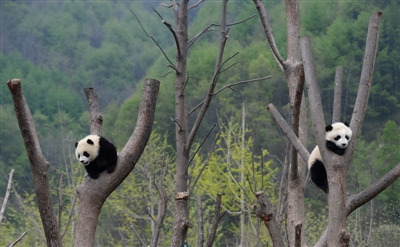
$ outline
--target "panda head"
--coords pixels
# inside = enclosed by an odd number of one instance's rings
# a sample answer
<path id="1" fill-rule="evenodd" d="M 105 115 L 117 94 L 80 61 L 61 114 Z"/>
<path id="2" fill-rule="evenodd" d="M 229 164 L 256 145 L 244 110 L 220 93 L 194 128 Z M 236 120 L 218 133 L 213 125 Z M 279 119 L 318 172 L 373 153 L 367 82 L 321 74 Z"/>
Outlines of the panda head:
<path id="1" fill-rule="evenodd" d="M 345 149 L 347 147 L 350 140 L 352 136 L 352 132 L 347 122 L 343 123 L 342 122 L 339 122 L 326 126 L 325 131 L 326 129 L 326 135 L 325 140 L 334 143 L 337 147 L 341 149 Z"/>
<path id="2" fill-rule="evenodd" d="M 96 159 L 99 153 L 99 147 L 100 149 L 99 142 L 100 136 L 96 135 L 89 135 L 84 138 L 78 142 L 75 143 L 75 154 L 77 158 L 82 164 L 86 166 L 87 165 L 95 159 Z"/>

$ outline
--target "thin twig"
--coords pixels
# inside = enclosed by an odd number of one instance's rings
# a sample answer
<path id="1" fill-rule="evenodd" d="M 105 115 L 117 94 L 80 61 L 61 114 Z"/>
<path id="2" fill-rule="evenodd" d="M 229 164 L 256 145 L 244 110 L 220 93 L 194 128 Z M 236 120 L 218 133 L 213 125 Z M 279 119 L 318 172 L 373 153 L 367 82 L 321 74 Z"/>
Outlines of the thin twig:
<path id="1" fill-rule="evenodd" d="M 9 247 L 13 247 L 19 242 L 23 239 L 23 238 L 28 232 L 29 231 L 25 231 L 19 238 L 12 243 Z"/>
<path id="2" fill-rule="evenodd" d="M 129 8 L 130 11 L 134 16 L 138 22 L 141 27 L 143 31 L 148 37 L 152 39 L 155 44 L 156 44 L 164 55 L 164 56 L 168 61 L 170 64 L 171 68 L 173 68 L 177 73 L 178 71 L 176 67 L 175 67 L 168 57 L 164 51 L 158 43 L 153 37 L 148 34 L 142 25 L 139 19 L 133 11 Z"/>
<path id="3" fill-rule="evenodd" d="M 172 71 L 170 71 L 162 75 L 158 74 L 159 77 L 165 77 L 169 74 L 174 72 Z"/>
<path id="4" fill-rule="evenodd" d="M 181 126 L 177 120 L 172 118 L 171 116 L 170 119 L 170 120 L 174 122 L 179 126 L 180 130 L 178 131 L 182 131 L 182 127 Z"/>
<path id="5" fill-rule="evenodd" d="M 153 7 L 153 11 L 161 18 L 163 24 L 169 29 L 173 36 L 176 44 L 177 52 L 177 56 L 180 57 L 181 57 L 181 53 L 179 43 L 178 38 L 176 34 L 176 32 L 173 28 L 171 24 L 166 21 Z"/>
<path id="6" fill-rule="evenodd" d="M 7 203 L 10 193 L 12 181 L 13 173 L 14 173 L 14 169 L 12 169 L 9 174 L 9 176 L 7 188 L 6 192 L 2 206 L 0 213 L 0 226 L 1 224 L 6 207 Z"/>
<path id="7" fill-rule="evenodd" d="M 130 227 L 134 232 L 139 241 L 141 242 L 142 246 L 147 246 L 147 244 L 145 244 L 134 227 L 132 223 L 130 226 Z"/>
<path id="8" fill-rule="evenodd" d="M 185 89 L 190 77 L 189 76 L 188 74 L 184 85 L 181 93 L 180 94 L 182 97 L 184 94 Z"/>
<path id="9" fill-rule="evenodd" d="M 69 215 L 67 223 L 63 232 L 61 236 L 61 238 L 62 240 L 65 235 L 67 231 L 67 230 L 72 218 L 72 216 L 74 213 L 74 209 L 76 202 L 77 197 L 78 195 L 76 194 L 73 199 L 73 201 L 71 209 L 69 213 Z"/>
<path id="10" fill-rule="evenodd" d="M 199 146 L 189 161 L 187 165 L 186 172 L 187 173 L 188 168 L 194 158 L 204 143 L 205 141 L 208 137 L 212 131 L 216 126 L 216 124 L 214 124 L 207 134 L 203 140 L 200 144 Z"/>
<path id="11" fill-rule="evenodd" d="M 252 82 L 259 81 L 271 78 L 271 76 L 267 76 L 265 77 L 259 78 L 242 81 L 234 83 L 233 83 L 226 85 L 220 89 L 215 92 L 214 92 L 212 96 L 214 96 L 221 92 L 222 91 L 228 88 L 229 88 L 233 90 L 235 89 L 231 88 L 231 87 L 247 83 Z M 203 105 L 204 101 L 204 100 L 197 105 L 189 112 L 189 116 L 200 107 Z"/>
<path id="12" fill-rule="evenodd" d="M 192 44 L 193 46 L 194 42 L 198 40 L 203 34 L 214 30 L 215 29 L 210 27 L 222 26 L 220 25 L 222 24 L 217 24 L 214 23 L 210 24 L 199 33 L 193 37 L 193 38 L 189 40 L 188 45 L 188 49 Z M 254 17 L 255 15 L 255 14 L 247 18 L 240 21 L 234 23 L 226 24 L 226 26 L 231 26 L 239 24 L 244 22 Z"/>
<path id="13" fill-rule="evenodd" d="M 205 162 L 204 163 L 203 167 L 201 168 L 199 173 L 193 183 L 193 184 L 189 190 L 189 197 L 190 197 L 194 190 L 196 184 L 205 168 L 208 166 L 211 156 L 214 151 L 216 143 L 220 136 L 224 128 L 224 126 L 221 126 L 221 128 L 214 140 L 214 141 L 209 152 L 209 154 Z"/>
<path id="14" fill-rule="evenodd" d="M 63 208 L 62 201 L 62 185 L 63 187 L 62 181 L 63 173 L 60 173 L 59 179 L 58 196 L 58 221 L 59 229 L 61 229 L 61 224 L 62 208 Z"/>
<path id="15" fill-rule="evenodd" d="M 188 10 L 192 10 L 191 9 L 196 7 L 200 4 L 206 0 L 199 0 L 199 1 L 192 5 L 188 7 Z"/>

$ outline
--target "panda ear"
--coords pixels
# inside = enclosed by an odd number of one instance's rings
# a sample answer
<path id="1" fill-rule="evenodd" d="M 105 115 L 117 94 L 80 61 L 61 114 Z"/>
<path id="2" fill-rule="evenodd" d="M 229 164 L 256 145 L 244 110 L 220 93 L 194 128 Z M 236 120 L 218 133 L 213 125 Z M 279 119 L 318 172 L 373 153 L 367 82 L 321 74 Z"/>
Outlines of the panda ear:
<path id="1" fill-rule="evenodd" d="M 344 124 L 348 127 L 349 127 L 349 123 L 348 122 L 344 122 Z"/>
<path id="2" fill-rule="evenodd" d="M 91 139 L 87 139 L 87 143 L 91 145 L 94 145 L 94 143 Z"/>
<path id="3" fill-rule="evenodd" d="M 331 125 L 329 125 L 325 127 L 325 129 L 327 132 L 332 130 L 333 128 L 333 126 Z"/>
<path id="4" fill-rule="evenodd" d="M 78 143 L 79 142 L 75 142 L 75 149 L 77 147 Z"/>

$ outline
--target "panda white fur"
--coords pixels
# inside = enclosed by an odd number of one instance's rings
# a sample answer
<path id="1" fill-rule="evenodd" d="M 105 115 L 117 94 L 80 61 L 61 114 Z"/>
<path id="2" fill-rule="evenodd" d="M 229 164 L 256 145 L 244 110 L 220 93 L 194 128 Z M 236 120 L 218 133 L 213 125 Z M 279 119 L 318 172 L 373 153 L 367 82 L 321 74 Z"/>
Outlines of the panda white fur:
<path id="1" fill-rule="evenodd" d="M 113 144 L 103 137 L 98 135 L 89 135 L 79 141 L 75 143 L 75 154 L 78 160 L 84 165 L 86 170 L 88 174 L 91 178 L 96 179 L 101 175 L 99 174 L 105 170 L 109 173 L 114 172 L 117 162 L 117 153 L 115 145 Z"/>
<path id="2" fill-rule="evenodd" d="M 346 148 L 352 136 L 352 132 L 347 122 L 344 123 L 338 122 L 331 125 L 326 126 L 326 137 L 325 135 L 326 145 L 327 149 L 339 155 L 344 155 Z M 312 181 L 327 194 L 329 191 L 328 183 L 327 179 L 327 175 L 320 153 L 318 146 L 316 146 L 310 155 L 308 162 L 308 167 L 310 171 Z"/>

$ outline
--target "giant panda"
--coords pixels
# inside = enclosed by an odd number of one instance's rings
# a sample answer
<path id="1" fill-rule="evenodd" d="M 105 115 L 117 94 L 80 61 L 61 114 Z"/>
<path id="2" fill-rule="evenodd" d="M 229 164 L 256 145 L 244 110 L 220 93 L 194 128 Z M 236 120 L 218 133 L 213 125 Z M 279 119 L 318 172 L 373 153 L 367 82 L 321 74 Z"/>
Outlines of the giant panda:
<path id="1" fill-rule="evenodd" d="M 84 165 L 86 170 L 88 174 L 91 178 L 96 179 L 100 176 L 100 173 L 107 169 L 108 174 L 115 170 L 117 162 L 117 153 L 115 145 L 113 144 L 103 137 L 98 135 L 89 135 L 79 141 L 75 143 L 75 154 L 78 160 Z"/>
<path id="2" fill-rule="evenodd" d="M 326 126 L 326 134 L 325 138 L 326 142 L 326 148 L 331 151 L 339 155 L 344 155 L 346 148 L 352 136 L 352 132 L 347 122 L 344 123 L 340 122 L 339 122 Z M 308 166 L 311 176 L 312 181 L 327 194 L 329 191 L 328 183 L 327 179 L 327 175 L 321 156 L 318 146 L 316 146 L 310 155 L 308 162 Z"/>

